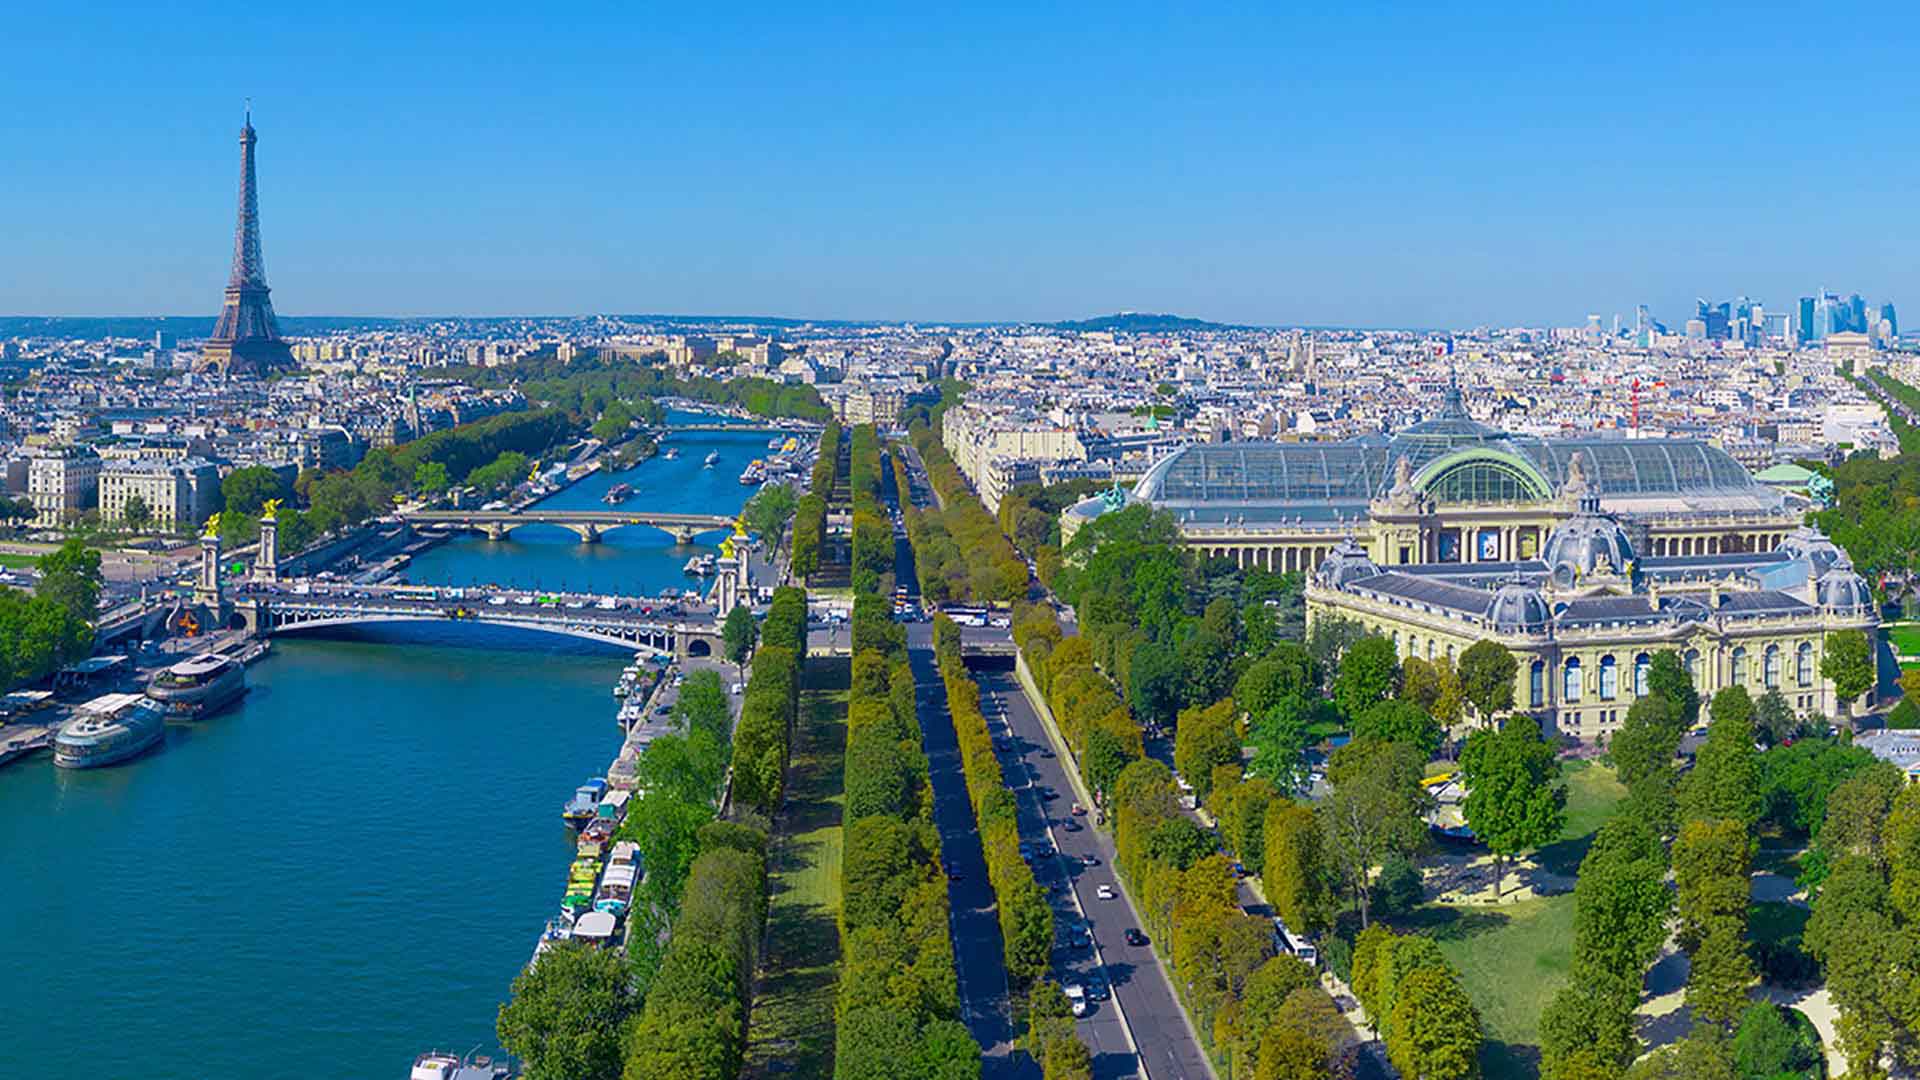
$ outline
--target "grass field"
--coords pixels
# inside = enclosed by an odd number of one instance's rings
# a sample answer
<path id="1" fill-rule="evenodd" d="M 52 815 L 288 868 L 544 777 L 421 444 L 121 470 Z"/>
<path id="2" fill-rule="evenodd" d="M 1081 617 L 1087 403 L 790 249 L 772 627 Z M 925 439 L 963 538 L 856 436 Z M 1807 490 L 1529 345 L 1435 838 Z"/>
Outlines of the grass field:
<path id="1" fill-rule="evenodd" d="M 1887 629 L 1885 633 L 1894 651 L 1898 654 L 1908 656 L 1920 655 L 1920 627 L 1902 626 Z"/>
<path id="2" fill-rule="evenodd" d="M 0 553 L 0 568 L 15 569 L 33 568 L 37 565 L 40 557 L 36 555 L 29 555 L 5 553 Z"/>
<path id="3" fill-rule="evenodd" d="M 1428 932 L 1460 971 L 1469 994 L 1481 1012 L 1487 1034 L 1481 1061 L 1487 1080 L 1517 1080 L 1539 1076 L 1538 1021 L 1545 1004 L 1564 984 L 1570 967 L 1574 898 L 1566 894 L 1489 907 L 1427 905 L 1398 928 Z M 1567 762 L 1563 771 L 1568 787 L 1566 823 L 1559 840 L 1538 852 L 1539 862 L 1558 873 L 1572 874 L 1591 843 L 1592 837 L 1626 793 L 1610 768 L 1584 761 Z"/>
<path id="4" fill-rule="evenodd" d="M 770 855 L 770 899 L 767 946 L 755 989 L 745 1077 L 779 1076 L 825 1080 L 833 1075 L 839 942 L 837 920 L 840 904 L 844 748 L 850 665 L 849 659 L 812 659 L 807 666 L 790 772 L 786 806 L 781 813 Z"/>

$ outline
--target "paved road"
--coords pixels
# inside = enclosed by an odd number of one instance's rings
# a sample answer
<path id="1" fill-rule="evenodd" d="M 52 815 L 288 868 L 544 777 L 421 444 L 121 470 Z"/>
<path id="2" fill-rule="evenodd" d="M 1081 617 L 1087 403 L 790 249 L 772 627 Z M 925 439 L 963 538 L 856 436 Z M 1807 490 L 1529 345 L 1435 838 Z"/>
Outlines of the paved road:
<path id="1" fill-rule="evenodd" d="M 1029 1054 L 1012 1046 L 1016 1033 L 995 898 L 987 872 L 984 854 L 965 784 L 956 735 L 932 651 L 931 623 L 906 624 L 910 662 L 916 681 L 916 703 L 934 796 L 933 816 L 949 871 L 950 922 L 964 1021 L 983 1051 L 982 1077 L 1010 1080 L 1038 1080 L 1042 1072 Z M 895 577 L 917 601 L 918 587 L 911 547 L 903 537 L 895 536 Z M 888 505 L 894 504 L 893 484 L 882 485 Z M 890 464 L 883 457 L 882 476 L 890 475 Z"/>
<path id="2" fill-rule="evenodd" d="M 1011 1046 L 1015 1032 L 996 903 L 965 784 L 955 732 L 933 656 L 930 625 L 909 625 L 909 656 L 917 683 L 916 697 L 934 795 L 934 818 L 948 866 L 959 879 L 949 881 L 950 920 L 965 1021 L 983 1051 L 983 1077 L 1037 1079 L 1041 1070 L 1028 1054 Z"/>
<path id="3" fill-rule="evenodd" d="M 1210 1077 L 1204 1054 L 1151 946 L 1130 946 L 1124 932 L 1142 923 L 1111 867 L 1116 853 L 1109 833 L 1089 827 L 1067 832 L 1062 822 L 1069 817 L 1073 796 L 1062 759 L 1054 756 L 1040 720 L 1011 671 L 990 669 L 976 672 L 992 730 L 1009 737 L 1010 749 L 1000 755 L 1009 785 L 1018 789 L 1022 839 L 1048 839 L 1048 822 L 1057 855 L 1036 861 L 1036 874 L 1043 886 L 1069 881 L 1071 891 L 1054 899 L 1063 920 L 1082 909 L 1097 952 L 1071 949 L 1055 953 L 1055 967 L 1066 977 L 1082 978 L 1104 961 L 1107 977 L 1139 1047 L 1141 1064 L 1153 1079 Z M 1081 1034 L 1096 1055 L 1096 1076 L 1128 1076 L 1125 1039 L 1109 1002 L 1100 1002 L 1081 1023 Z M 1113 888 L 1114 900 L 1099 899 L 1096 891 L 1103 883 Z M 1039 798 L 1037 788 L 1048 788 L 1059 797 L 1047 803 Z M 1095 856 L 1096 866 L 1084 865 L 1087 855 Z"/>

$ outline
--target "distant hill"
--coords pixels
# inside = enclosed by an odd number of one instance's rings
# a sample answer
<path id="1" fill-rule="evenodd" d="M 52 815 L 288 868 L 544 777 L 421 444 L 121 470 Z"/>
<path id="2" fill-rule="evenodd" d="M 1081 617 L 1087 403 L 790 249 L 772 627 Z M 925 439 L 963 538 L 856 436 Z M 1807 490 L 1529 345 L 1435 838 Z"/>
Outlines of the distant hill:
<path id="1" fill-rule="evenodd" d="M 1245 328 L 1168 314 L 1124 312 L 1088 319 L 1053 323 L 1054 328 L 1070 331 L 1097 331 L 1135 333 L 1160 333 L 1178 331 L 1220 331 Z"/>

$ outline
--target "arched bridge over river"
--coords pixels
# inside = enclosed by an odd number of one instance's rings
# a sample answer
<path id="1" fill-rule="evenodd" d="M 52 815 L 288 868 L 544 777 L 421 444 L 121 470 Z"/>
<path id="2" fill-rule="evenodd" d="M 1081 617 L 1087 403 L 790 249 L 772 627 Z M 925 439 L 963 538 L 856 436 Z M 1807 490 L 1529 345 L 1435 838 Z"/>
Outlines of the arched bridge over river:
<path id="1" fill-rule="evenodd" d="M 644 511 L 543 509 L 535 507 L 516 510 L 430 510 L 402 513 L 400 519 L 415 527 L 440 527 L 483 531 L 492 540 L 504 539 L 514 528 L 534 524 L 554 525 L 574 531 L 585 543 L 597 542 L 605 532 L 621 527 L 646 526 L 668 532 L 678 543 L 690 543 L 697 534 L 733 528 L 734 518 L 723 515 L 649 512 Z"/>

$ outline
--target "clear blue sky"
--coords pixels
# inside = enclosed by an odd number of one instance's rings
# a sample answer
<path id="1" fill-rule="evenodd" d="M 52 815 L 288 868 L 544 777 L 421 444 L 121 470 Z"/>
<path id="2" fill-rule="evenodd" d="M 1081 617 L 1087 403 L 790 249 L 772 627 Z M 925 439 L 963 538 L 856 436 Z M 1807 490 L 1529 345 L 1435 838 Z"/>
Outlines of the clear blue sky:
<path id="1" fill-rule="evenodd" d="M 808 4 L 405 4 L 336 0 L 318 5 L 34 4 L 9 12 L 0 100 L 0 314 L 214 313 L 229 259 L 241 98 L 255 99 L 267 267 L 279 310 L 294 314 L 669 312 L 931 320 L 1060 319 L 1133 308 L 1255 323 L 1375 325 L 1572 324 L 1648 302 L 1665 322 L 1685 320 L 1694 296 L 1751 295 L 1779 308 L 1820 287 L 1894 300 L 1920 321 L 1920 261 L 1914 257 L 1920 96 L 1913 11 L 1904 5 L 1414 4 L 1127 5 L 902 5 L 861 11 Z"/>

